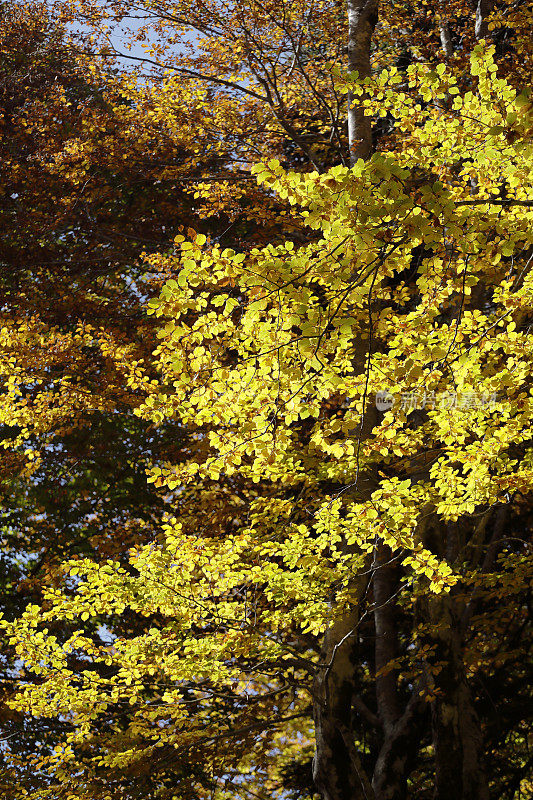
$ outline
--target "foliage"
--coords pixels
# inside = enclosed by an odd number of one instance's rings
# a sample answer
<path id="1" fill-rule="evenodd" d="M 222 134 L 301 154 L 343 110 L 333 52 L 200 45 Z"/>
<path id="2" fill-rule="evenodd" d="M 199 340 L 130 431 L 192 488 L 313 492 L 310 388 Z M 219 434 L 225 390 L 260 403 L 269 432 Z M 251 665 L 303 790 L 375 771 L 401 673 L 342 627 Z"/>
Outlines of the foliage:
<path id="1" fill-rule="evenodd" d="M 0 332 L 1 403 L 0 408 L 0 465 L 2 508 L 0 578 L 2 611 L 12 620 L 30 602 L 39 602 L 42 583 L 51 584 L 61 560 L 82 554 L 104 559 L 152 536 L 165 500 L 146 483 L 145 468 L 157 452 L 179 458 L 180 449 L 188 447 L 187 438 L 169 424 L 155 431 L 132 414 L 140 398 L 126 386 L 133 359 L 147 357 L 156 344 L 154 326 L 141 310 L 147 296 L 154 293 L 165 277 L 148 272 L 140 260 L 141 252 L 168 248 L 177 225 L 188 225 L 192 217 L 188 196 L 169 173 L 184 160 L 183 150 L 168 145 L 148 148 L 148 136 L 140 140 L 131 124 L 131 110 L 111 76 L 79 67 L 78 56 L 44 5 L 3 4 L 0 15 L 1 203 L 0 289 L 2 297 Z M 65 727 L 61 721 L 18 714 L 2 705 L 2 795 L 8 798 L 23 787 L 43 788 L 43 776 L 31 769 L 29 755 L 54 748 Z M 2 643 L 1 700 L 21 681 L 11 647 Z M 131 630 L 126 623 L 116 622 L 120 629 Z"/>
<path id="2" fill-rule="evenodd" d="M 461 797 L 483 797 L 485 779 L 499 796 L 512 798 L 522 782 L 529 758 L 523 708 L 500 711 L 510 690 L 524 700 L 528 683 L 520 657 L 531 568 L 523 527 L 531 506 L 531 371 L 530 331 L 533 194 L 530 95 L 499 75 L 493 48 L 476 45 L 467 82 L 443 65 L 412 64 L 405 71 L 390 66 L 363 82 L 340 71 L 330 72 L 334 93 L 344 97 L 349 90 L 372 116 L 392 119 L 397 133 L 368 160 L 318 171 L 288 170 L 274 157 L 253 169 L 265 195 L 292 206 L 288 238 L 241 252 L 222 247 L 215 236 L 191 232 L 174 239 L 176 250 L 145 257 L 149 270 L 176 275 L 148 305 L 162 323 L 155 355 L 158 377 L 139 360 L 124 354 L 129 389 L 143 397 L 134 414 L 156 426 L 171 420 L 194 444 L 180 459 L 159 459 L 148 478 L 173 502 L 160 534 L 132 547 L 127 560 L 66 560 L 62 581 L 44 588 L 42 605 L 31 604 L 16 621 L 3 624 L 15 653 L 25 661 L 25 686 L 10 706 L 37 716 L 56 716 L 70 727 L 63 743 L 36 765 L 50 770 L 51 784 L 38 790 L 38 798 L 283 796 L 293 761 L 305 762 L 312 744 L 313 705 L 317 754 L 314 775 L 322 792 L 321 738 L 326 742 L 338 671 L 350 644 L 350 672 L 338 675 L 349 684 L 355 712 L 345 724 L 364 776 L 363 791 L 376 797 L 431 797 L 436 773 L 438 799 L 446 797 L 446 763 L 462 757 Z M 375 395 L 385 389 L 397 400 L 385 413 L 375 407 Z M 490 684 L 497 720 L 484 710 L 484 688 Z M 402 745 L 406 772 L 399 776 L 393 748 Z M 129 633 L 114 628 L 121 615 L 135 620 Z M 477 737 L 484 736 L 485 765 Z M 306 241 L 292 234 L 307 227 Z"/>

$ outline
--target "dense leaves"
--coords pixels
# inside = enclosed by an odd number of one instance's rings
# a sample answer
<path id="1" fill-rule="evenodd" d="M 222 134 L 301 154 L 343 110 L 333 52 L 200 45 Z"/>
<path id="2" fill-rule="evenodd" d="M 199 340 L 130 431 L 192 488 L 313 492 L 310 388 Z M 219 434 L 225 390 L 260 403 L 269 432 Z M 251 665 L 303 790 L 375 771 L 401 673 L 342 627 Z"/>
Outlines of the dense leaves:
<path id="1" fill-rule="evenodd" d="M 134 37 L 150 36 L 146 63 L 157 69 L 151 80 L 110 70 L 110 41 L 95 54 L 78 42 L 60 75 L 76 74 L 76 137 L 69 126 L 72 107 L 40 61 L 34 73 L 61 104 L 52 120 L 33 105 L 31 86 L 18 84 L 22 110 L 38 133 L 11 148 L 21 163 L 40 164 L 39 181 L 21 171 L 27 221 L 12 228 L 32 249 L 23 289 L 6 304 L 3 338 L 5 475 L 15 489 L 5 507 L 10 562 L 5 571 L 5 631 L 10 684 L 21 683 L 7 710 L 6 795 L 16 798 L 310 797 L 317 792 L 327 800 L 514 798 L 531 790 L 527 659 L 532 489 L 531 341 L 533 224 L 533 103 L 523 80 L 531 43 L 521 34 L 529 13 L 520 3 L 472 10 L 457 4 L 455 25 L 421 7 L 384 6 L 370 74 L 346 72 L 345 41 L 357 50 L 375 23 L 371 8 L 352 2 L 350 27 L 339 4 L 145 4 L 151 28 L 137 27 Z M 47 244 L 63 260 L 58 280 L 35 254 L 40 215 L 55 212 L 40 185 L 53 186 L 77 245 L 71 246 L 55 216 Z M 89 22 L 106 38 L 104 24 L 133 14 L 128 3 L 62 6 L 67 19 Z M 80 251 L 106 253 L 105 281 L 76 262 Z M 137 197 L 138 173 L 122 158 L 142 156 L 153 170 Z M 95 220 L 90 236 L 71 183 L 82 188 Z M 76 299 L 67 314 L 59 301 L 67 273 Z M 136 233 L 125 256 L 116 244 L 129 224 Z M 56 59 L 55 32 L 37 27 Z M 179 187 L 179 207 L 162 189 Z M 49 283 L 42 299 L 36 293 L 43 273 Z M 108 247 L 101 237 L 110 224 L 115 232 Z M 349 141 L 343 119 L 354 114 Z M 60 120 L 61 136 L 44 135 Z M 193 29 L 202 40 L 187 48 Z"/>

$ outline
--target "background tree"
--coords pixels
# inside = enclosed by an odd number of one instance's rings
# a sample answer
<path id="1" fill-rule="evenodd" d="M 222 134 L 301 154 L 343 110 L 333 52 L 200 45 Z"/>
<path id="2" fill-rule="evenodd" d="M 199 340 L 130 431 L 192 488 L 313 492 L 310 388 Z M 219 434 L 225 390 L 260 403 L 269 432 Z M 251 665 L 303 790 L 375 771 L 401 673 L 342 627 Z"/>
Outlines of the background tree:
<path id="1" fill-rule="evenodd" d="M 156 126 L 150 122 L 150 96 L 127 97 L 113 73 L 85 69 L 45 5 L 3 4 L 0 18 L 2 127 L 0 284 L 2 296 L 0 353 L 2 378 L 1 435 L 2 516 L 1 605 L 7 617 L 16 616 L 29 601 L 39 601 L 42 584 L 53 584 L 56 568 L 64 558 L 87 553 L 104 560 L 112 554 L 122 558 L 130 545 L 150 538 L 166 500 L 146 484 L 145 468 L 157 455 L 175 458 L 191 442 L 171 422 L 156 431 L 132 414 L 143 393 L 127 384 L 134 360 L 148 357 L 156 342 L 154 327 L 143 311 L 143 304 L 165 277 L 147 270 L 140 260 L 141 253 L 171 247 L 175 230 L 197 219 L 188 187 L 198 169 L 190 164 L 178 135 L 154 136 Z M 43 778 L 30 763 L 30 755 L 54 747 L 65 726 L 55 720 L 23 717 L 3 708 L 2 717 L 5 768 L 4 793 L 7 798 L 22 786 L 43 790 Z M 2 652 L 2 692 L 10 692 L 18 680 L 9 647 Z M 143 108 L 143 126 L 134 125 L 133 108 Z M 132 623 L 115 623 L 128 631 Z"/>

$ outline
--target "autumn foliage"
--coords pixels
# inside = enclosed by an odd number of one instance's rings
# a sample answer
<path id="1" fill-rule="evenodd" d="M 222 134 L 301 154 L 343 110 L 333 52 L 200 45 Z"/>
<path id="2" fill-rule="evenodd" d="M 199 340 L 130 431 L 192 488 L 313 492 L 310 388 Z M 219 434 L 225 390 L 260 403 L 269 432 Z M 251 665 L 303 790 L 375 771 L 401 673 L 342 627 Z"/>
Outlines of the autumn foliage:
<path id="1" fill-rule="evenodd" d="M 112 800 L 136 798 L 323 798 L 327 800 L 515 800 L 532 792 L 529 725 L 528 620 L 531 579 L 532 450 L 533 186 L 530 8 L 524 3 L 439 4 L 362 2 L 97 2 L 79 0 L 55 6 L 4 4 L 1 11 L 2 217 L 6 235 L 0 251 L 3 299 L 0 338 L 4 558 L 2 562 L 4 738 L 0 784 L 9 800 Z"/>

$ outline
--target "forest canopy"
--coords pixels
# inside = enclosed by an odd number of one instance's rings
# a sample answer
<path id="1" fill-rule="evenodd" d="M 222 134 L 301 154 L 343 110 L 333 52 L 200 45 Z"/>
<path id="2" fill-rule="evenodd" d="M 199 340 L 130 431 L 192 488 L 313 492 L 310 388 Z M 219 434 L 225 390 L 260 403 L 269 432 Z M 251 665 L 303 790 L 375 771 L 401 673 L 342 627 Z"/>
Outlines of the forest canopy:
<path id="1" fill-rule="evenodd" d="M 454 0 L 453 4 L 397 0 L 116 0 L 5 1 L 0 3 L 0 393 L 1 605 L 0 787 L 6 800 L 517 800 L 532 796 L 531 617 L 533 476 L 533 126 L 531 6 L 522 0 Z"/>

